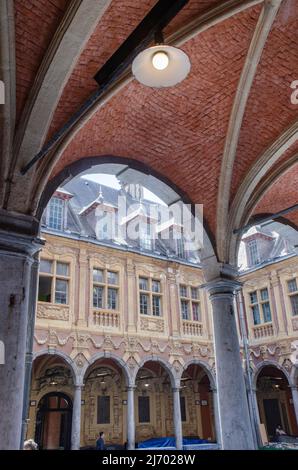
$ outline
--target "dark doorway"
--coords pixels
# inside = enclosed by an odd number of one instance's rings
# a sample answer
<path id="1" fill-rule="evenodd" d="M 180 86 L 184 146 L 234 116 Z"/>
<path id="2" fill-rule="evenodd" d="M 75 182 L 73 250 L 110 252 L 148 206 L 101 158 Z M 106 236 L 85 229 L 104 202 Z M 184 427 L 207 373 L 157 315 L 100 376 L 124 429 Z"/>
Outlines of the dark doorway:
<path id="1" fill-rule="evenodd" d="M 275 436 L 275 431 L 278 425 L 282 426 L 282 422 L 279 404 L 279 400 L 277 399 L 264 399 L 263 402 L 266 421 L 267 428 L 267 432 L 269 437 L 272 438 Z"/>
<path id="2" fill-rule="evenodd" d="M 62 393 L 54 392 L 46 395 L 40 400 L 37 413 L 36 424 L 35 440 L 38 444 L 40 449 L 54 449 L 69 450 L 71 445 L 71 434 L 72 412 L 72 401 L 68 396 Z"/>

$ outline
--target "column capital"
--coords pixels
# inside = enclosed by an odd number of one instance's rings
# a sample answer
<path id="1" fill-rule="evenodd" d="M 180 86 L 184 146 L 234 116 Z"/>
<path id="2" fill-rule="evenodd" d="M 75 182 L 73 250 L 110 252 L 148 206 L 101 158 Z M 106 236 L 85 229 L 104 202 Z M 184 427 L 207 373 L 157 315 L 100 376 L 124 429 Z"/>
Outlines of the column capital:
<path id="1" fill-rule="evenodd" d="M 175 392 L 180 392 L 181 390 L 181 385 L 180 387 L 176 386 L 174 387 L 172 387 L 172 391 Z"/>
<path id="2" fill-rule="evenodd" d="M 0 209 L 0 249 L 10 254 L 32 256 L 41 249 L 45 242 L 38 237 L 39 224 L 38 220 L 32 217 L 21 214 L 9 212 L 2 209 Z"/>
<path id="3" fill-rule="evenodd" d="M 240 289 L 242 285 L 242 283 L 233 279 L 219 278 L 202 285 L 202 287 L 209 293 L 210 297 L 226 297 L 226 296 L 230 297 L 234 296 L 235 292 L 236 291 Z"/>
<path id="4" fill-rule="evenodd" d="M 84 383 L 80 382 L 75 382 L 73 386 L 74 386 L 75 389 L 83 389 L 84 387 Z"/>
<path id="5" fill-rule="evenodd" d="M 136 385 L 129 385 L 126 387 L 126 391 L 133 391 L 137 388 Z"/>

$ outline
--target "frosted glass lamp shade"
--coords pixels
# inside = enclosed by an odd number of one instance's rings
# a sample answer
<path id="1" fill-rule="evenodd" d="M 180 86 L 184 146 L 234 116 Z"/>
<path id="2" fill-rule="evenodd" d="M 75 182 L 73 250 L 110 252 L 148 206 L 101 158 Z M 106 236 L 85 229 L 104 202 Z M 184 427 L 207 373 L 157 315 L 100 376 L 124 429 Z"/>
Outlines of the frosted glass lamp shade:
<path id="1" fill-rule="evenodd" d="M 158 88 L 174 86 L 184 80 L 190 71 L 191 65 L 188 57 L 181 49 L 166 45 L 157 45 L 146 49 L 137 55 L 132 64 L 132 72 L 135 78 L 141 83 L 146 86 Z"/>

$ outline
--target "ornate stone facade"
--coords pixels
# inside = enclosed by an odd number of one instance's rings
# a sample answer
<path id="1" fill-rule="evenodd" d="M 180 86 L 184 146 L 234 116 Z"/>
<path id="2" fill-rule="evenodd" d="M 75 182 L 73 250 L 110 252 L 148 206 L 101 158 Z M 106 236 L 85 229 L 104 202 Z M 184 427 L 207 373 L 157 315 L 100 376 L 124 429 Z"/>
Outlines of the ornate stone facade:
<path id="1" fill-rule="evenodd" d="M 197 436 L 216 439 L 216 420 L 213 393 L 215 386 L 215 362 L 212 335 L 212 320 L 211 303 L 203 289 L 199 289 L 200 321 L 183 321 L 180 310 L 179 289 L 180 284 L 199 288 L 204 281 L 200 268 L 159 259 L 150 259 L 137 253 L 127 253 L 97 245 L 91 246 L 81 241 L 47 235 L 47 244 L 40 258 L 57 259 L 70 265 L 69 288 L 69 301 L 67 305 L 50 304 L 38 301 L 34 342 L 35 362 L 44 360 L 44 368 L 49 358 L 57 358 L 46 368 L 59 367 L 63 364 L 73 371 L 73 381 L 82 385 L 81 430 L 81 446 L 93 445 L 97 434 L 101 429 L 105 431 L 108 443 L 124 443 L 127 438 L 127 386 L 135 387 L 136 440 L 141 440 L 155 436 L 175 434 L 172 387 L 178 386 L 186 407 L 182 428 L 184 436 Z M 297 339 L 296 318 L 291 317 L 287 296 L 286 281 L 295 276 L 297 261 L 294 257 L 274 264 L 274 274 L 272 265 L 242 275 L 244 301 L 252 376 L 256 376 L 265 364 L 277 364 L 290 378 L 295 376 L 296 366 L 293 362 L 293 345 Z M 119 275 L 119 294 L 117 311 L 94 310 L 92 303 L 92 271 L 94 267 L 116 271 Z M 138 276 L 161 280 L 162 292 L 161 316 L 143 315 L 139 312 Z M 37 406 L 43 395 L 55 391 L 62 391 L 73 398 L 73 385 L 69 383 L 46 383 L 42 389 L 36 387 L 41 372 L 35 366 L 31 399 L 37 405 L 31 407 L 28 435 L 34 438 Z M 272 322 L 254 326 L 250 303 L 250 292 L 263 288 L 269 288 Z M 109 424 L 98 424 L 98 396 L 109 396 L 110 404 Z M 150 420 L 145 423 L 139 422 L 139 396 L 150 398 Z M 97 367 L 112 371 L 101 384 L 100 378 L 89 379 L 90 373 Z M 183 373 L 191 367 L 197 367 L 201 375 L 195 381 Z M 239 305 L 237 304 L 238 329 L 241 343 L 243 334 L 239 321 Z M 86 284 L 78 284 L 83 268 Z M 144 389 L 144 380 L 148 375 L 148 389 Z M 205 387 L 198 386 L 198 380 L 203 380 Z M 243 364 L 245 356 L 242 348 Z"/>

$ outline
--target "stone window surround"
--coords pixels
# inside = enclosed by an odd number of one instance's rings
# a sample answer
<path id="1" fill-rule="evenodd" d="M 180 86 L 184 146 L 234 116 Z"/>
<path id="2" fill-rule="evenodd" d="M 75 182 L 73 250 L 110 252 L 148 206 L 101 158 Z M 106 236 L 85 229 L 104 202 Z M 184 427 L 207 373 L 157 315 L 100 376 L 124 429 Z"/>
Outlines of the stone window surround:
<path id="1" fill-rule="evenodd" d="M 289 311 L 291 319 L 292 318 L 298 318 L 298 314 L 294 314 L 293 311 L 291 300 L 291 297 L 295 295 L 298 295 L 298 277 L 294 276 L 291 278 L 287 278 L 286 281 L 286 295 L 289 307 Z M 292 280 L 296 280 L 296 284 L 297 288 L 295 291 L 291 292 L 289 291 L 288 284 L 289 281 L 294 281 Z"/>
<path id="2" fill-rule="evenodd" d="M 202 301 L 201 297 L 200 286 L 191 284 L 186 282 L 179 282 L 178 288 L 179 298 L 179 302 L 180 318 L 184 321 L 189 321 L 198 323 L 202 323 Z M 182 300 L 188 302 L 189 308 L 190 317 L 192 317 L 188 319 L 189 320 L 183 319 L 182 314 L 181 302 Z M 193 317 L 193 304 L 195 304 L 199 305 L 199 313 L 200 319 L 198 320 L 194 320 Z M 180 291 L 180 287 L 186 287 L 186 298 L 185 296 L 181 296 Z M 192 296 L 192 289 L 197 289 L 198 295 L 197 299 Z"/>
<path id="3" fill-rule="evenodd" d="M 157 276 L 147 275 L 149 274 L 137 273 L 138 295 L 138 313 L 144 317 L 163 318 L 164 316 L 163 311 L 164 313 L 164 299 L 163 295 L 164 293 L 164 289 L 162 279 Z M 149 299 L 148 305 L 149 307 L 149 314 L 142 314 L 140 307 L 140 294 L 147 294 Z M 153 297 L 155 296 L 160 298 L 160 315 L 153 315 Z M 148 289 L 140 289 L 140 279 L 147 279 L 148 283 Z M 160 292 L 153 291 L 153 282 L 157 280 L 160 284 Z"/>
<path id="4" fill-rule="evenodd" d="M 71 286 L 72 268 L 72 264 L 69 259 L 51 258 L 42 255 L 41 260 L 47 261 L 52 263 L 53 268 L 51 273 L 41 272 L 39 269 L 39 277 L 51 277 L 52 281 L 51 288 L 51 302 L 42 301 L 38 300 L 38 303 L 45 305 L 66 306 L 70 307 L 70 301 L 72 293 L 71 290 Z M 55 302 L 56 283 L 56 279 L 60 279 L 68 281 L 67 303 L 64 304 Z M 68 276 L 61 275 L 56 273 L 57 269 L 57 263 L 66 264 L 68 265 Z"/>
<path id="5" fill-rule="evenodd" d="M 263 285 L 258 287 L 250 288 L 246 293 L 246 303 L 248 307 L 247 321 L 252 329 L 258 327 L 262 325 L 273 325 L 272 311 L 273 313 L 272 304 L 270 290 L 270 285 Z M 269 302 L 270 309 L 271 315 L 271 322 L 264 322 L 264 315 L 262 307 L 262 304 L 266 303 Z M 254 324 L 253 318 L 252 307 L 254 305 L 259 305 L 259 311 L 261 322 L 258 324 Z M 267 288 L 268 294 L 268 300 L 262 300 L 261 295 L 261 291 Z M 257 295 L 257 302 L 252 304 L 250 294 L 254 293 L 255 291 Z"/>
<path id="6" fill-rule="evenodd" d="M 120 312 L 120 304 L 121 306 L 120 297 L 120 276 L 121 276 L 119 268 L 111 268 L 106 266 L 102 266 L 95 262 L 90 268 L 91 284 L 91 290 L 90 301 L 92 309 L 99 310 L 108 310 L 114 312 Z M 104 305 L 102 308 L 98 308 L 93 305 L 93 287 L 96 286 L 103 287 L 104 291 L 103 298 Z M 117 309 L 108 309 L 108 291 L 109 287 L 117 290 Z M 103 282 L 95 281 L 93 277 L 93 271 L 97 269 L 104 272 L 104 276 Z M 118 280 L 117 284 L 112 284 L 108 283 L 108 272 L 112 272 L 117 274 Z"/>

